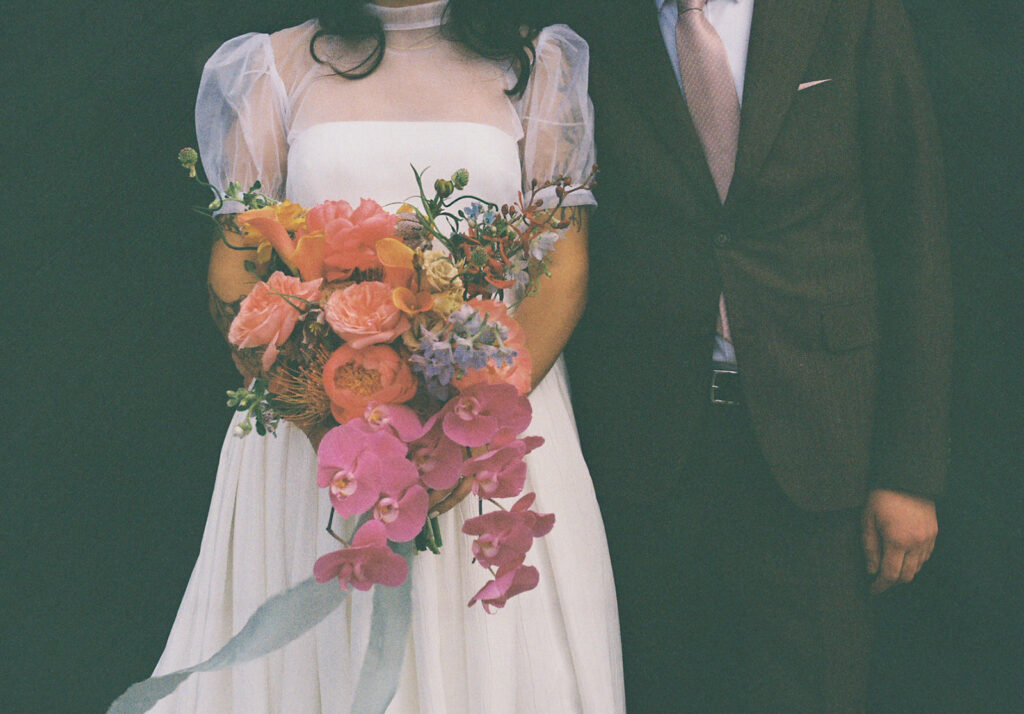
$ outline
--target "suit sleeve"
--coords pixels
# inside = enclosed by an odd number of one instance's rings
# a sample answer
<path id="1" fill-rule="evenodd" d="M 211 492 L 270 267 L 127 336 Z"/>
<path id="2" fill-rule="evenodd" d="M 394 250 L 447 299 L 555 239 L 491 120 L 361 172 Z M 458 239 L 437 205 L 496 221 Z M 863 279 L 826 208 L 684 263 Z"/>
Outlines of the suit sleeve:
<path id="1" fill-rule="evenodd" d="M 899 0 L 872 0 L 859 58 L 860 123 L 868 210 L 879 273 L 880 316 L 882 335 L 878 405 L 873 438 L 873 486 L 933 497 L 941 493 L 948 467 L 952 313 L 945 194 L 938 134 L 921 66 L 907 16 Z"/>

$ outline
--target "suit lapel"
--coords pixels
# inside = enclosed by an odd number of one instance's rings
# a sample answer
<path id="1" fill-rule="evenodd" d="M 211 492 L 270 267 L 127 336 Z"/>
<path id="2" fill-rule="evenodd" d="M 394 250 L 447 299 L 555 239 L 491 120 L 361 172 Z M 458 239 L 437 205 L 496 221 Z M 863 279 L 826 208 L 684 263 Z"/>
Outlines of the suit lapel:
<path id="1" fill-rule="evenodd" d="M 767 157 L 813 50 L 831 3 L 827 0 L 755 0 L 744 83 L 744 90 L 735 174 L 728 198 L 741 194 L 746 181 L 754 177 Z"/>
<path id="2" fill-rule="evenodd" d="M 654 0 L 640 0 L 642 6 L 640 13 L 635 3 L 621 3 L 620 7 L 627 10 L 614 26 L 619 29 L 633 27 L 632 42 L 621 43 L 621 35 L 616 36 L 614 45 L 623 56 L 620 65 L 623 71 L 620 80 L 624 87 L 634 87 L 632 94 L 643 108 L 643 115 L 657 133 L 666 148 L 677 156 L 685 179 L 702 203 L 718 206 L 717 192 L 689 111 L 681 92 L 660 29 Z"/>

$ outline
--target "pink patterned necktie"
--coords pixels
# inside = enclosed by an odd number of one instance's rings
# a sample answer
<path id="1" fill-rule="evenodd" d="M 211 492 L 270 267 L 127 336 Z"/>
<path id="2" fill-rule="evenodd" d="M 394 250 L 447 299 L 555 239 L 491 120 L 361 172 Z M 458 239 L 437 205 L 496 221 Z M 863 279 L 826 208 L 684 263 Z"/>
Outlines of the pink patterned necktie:
<path id="1" fill-rule="evenodd" d="M 707 0 L 678 0 L 678 19 L 676 27 L 676 43 L 683 87 L 687 104 L 703 148 L 720 200 L 724 203 L 733 175 L 739 135 L 740 105 L 724 44 L 704 13 Z M 720 295 L 717 332 L 727 340 L 731 340 L 725 306 L 724 295 Z"/>

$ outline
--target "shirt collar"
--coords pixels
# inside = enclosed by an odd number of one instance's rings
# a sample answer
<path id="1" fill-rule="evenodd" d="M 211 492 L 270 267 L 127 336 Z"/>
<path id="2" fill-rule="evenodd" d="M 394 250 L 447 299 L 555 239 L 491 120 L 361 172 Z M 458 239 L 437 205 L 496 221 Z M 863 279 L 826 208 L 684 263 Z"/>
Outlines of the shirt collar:
<path id="1" fill-rule="evenodd" d="M 676 0 L 654 0 L 656 6 L 659 12 L 668 4 L 674 5 L 676 2 Z M 726 0 L 733 3 L 739 2 L 739 0 Z M 714 0 L 709 0 L 710 2 Z"/>

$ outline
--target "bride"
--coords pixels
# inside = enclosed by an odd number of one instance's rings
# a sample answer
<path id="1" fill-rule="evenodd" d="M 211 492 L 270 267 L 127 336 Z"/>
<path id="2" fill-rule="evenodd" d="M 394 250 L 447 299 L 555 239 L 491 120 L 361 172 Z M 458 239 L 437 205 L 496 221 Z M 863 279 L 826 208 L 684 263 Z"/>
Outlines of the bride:
<path id="1" fill-rule="evenodd" d="M 206 64 L 197 103 L 198 146 L 209 181 L 223 189 L 229 181 L 261 181 L 267 194 L 310 206 L 327 199 L 401 201 L 417 193 L 411 165 L 426 170 L 430 181 L 467 167 L 472 194 L 510 203 L 524 185 L 562 175 L 583 179 L 593 165 L 592 112 L 587 94 L 588 48 L 566 25 L 526 32 L 513 2 L 380 0 L 375 4 L 336 0 L 316 20 L 269 35 L 248 34 L 226 42 Z M 535 544 L 528 561 L 541 573 L 540 585 L 491 615 L 466 604 L 486 580 L 460 530 L 464 520 L 477 514 L 476 499 L 457 492 L 436 508 L 455 507 L 440 519 L 444 545 L 441 555 L 417 554 L 412 565 L 412 627 L 398 689 L 388 713 L 622 712 L 624 704 L 617 611 L 605 535 L 589 474 L 579 449 L 561 351 L 583 307 L 586 275 L 586 214 L 593 195 L 581 189 L 567 200 L 572 225 L 553 253 L 552 275 L 517 310 L 533 358 L 532 433 L 547 441 L 528 457 L 527 489 L 537 492 L 537 510 L 556 514 L 555 530 Z M 331 505 L 317 487 L 314 445 L 320 438 L 283 422 L 276 437 L 232 437 L 233 421 L 225 441 L 199 557 L 156 673 L 166 673 L 200 662 L 219 650 L 267 598 L 309 577 L 316 557 L 337 548 L 324 529 Z M 373 593 L 353 592 L 352 597 L 311 631 L 280 650 L 231 670 L 195 674 L 152 711 L 227 714 L 348 712 L 369 636 Z M 251 285 L 236 253 L 215 247 L 210 266 L 211 294 L 223 317 Z"/>

